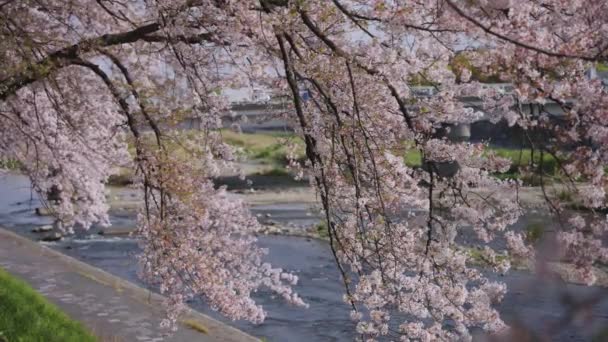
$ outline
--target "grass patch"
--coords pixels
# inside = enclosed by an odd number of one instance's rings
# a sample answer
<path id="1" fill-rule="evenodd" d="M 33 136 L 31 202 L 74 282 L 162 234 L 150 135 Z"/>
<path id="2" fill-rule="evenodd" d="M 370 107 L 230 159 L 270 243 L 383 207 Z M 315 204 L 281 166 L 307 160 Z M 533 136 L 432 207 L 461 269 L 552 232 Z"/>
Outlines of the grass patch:
<path id="1" fill-rule="evenodd" d="M 321 222 L 315 227 L 315 231 L 318 237 L 319 238 L 324 239 L 328 239 L 329 237 L 329 231 L 326 222 Z"/>
<path id="2" fill-rule="evenodd" d="M 608 327 L 604 327 L 594 335 L 591 340 L 593 342 L 603 342 L 608 341 Z"/>
<path id="3" fill-rule="evenodd" d="M 534 164 L 538 167 L 540 163 L 540 153 L 536 152 L 533 154 L 530 149 L 516 149 L 492 147 L 488 147 L 487 151 L 493 151 L 497 156 L 511 160 L 512 164 L 510 172 L 516 172 L 521 168 Z M 417 166 L 421 165 L 422 159 L 421 152 L 414 148 L 408 148 L 405 154 L 405 161 L 407 165 Z M 543 169 L 545 173 L 554 174 L 558 169 L 556 161 L 554 157 L 548 154 L 543 154 Z"/>
<path id="4" fill-rule="evenodd" d="M 305 158 L 305 146 L 303 140 L 292 132 L 239 133 L 226 129 L 222 129 L 218 131 L 223 141 L 237 149 L 237 153 L 246 160 L 272 166 L 271 170 L 259 174 L 266 176 L 285 176 L 289 174 L 285 168 L 288 161 L 288 145 L 295 144 L 295 158 L 301 160 Z M 549 154 L 544 154 L 541 161 L 540 152 L 529 149 L 520 149 L 488 147 L 487 151 L 493 151 L 497 156 L 511 160 L 512 164 L 507 172 L 493 174 L 497 179 L 519 179 L 526 186 L 538 186 L 542 183 L 549 184 L 556 180 L 560 180 L 560 174 L 558 164 L 554 157 Z M 395 152 L 403 155 L 404 162 L 408 167 L 417 168 L 422 166 L 422 153 L 414 147 L 411 142 L 404 142 L 403 149 Z M 108 184 L 119 186 L 131 185 L 132 179 L 131 170 L 121 170 L 118 174 L 110 177 Z M 177 142 L 167 141 L 167 146 L 172 154 L 192 159 L 187 153 Z M 194 140 L 202 132 L 194 131 L 188 131 L 177 134 L 175 138 L 183 141 Z M 150 134 L 145 134 L 144 141 L 148 144 L 154 144 L 154 137 Z M 134 155 L 134 148 L 131 141 L 129 146 L 130 152 Z M 543 178 L 538 174 L 539 168 L 542 172 Z M 542 168 L 538 166 L 542 164 Z"/>
<path id="5" fill-rule="evenodd" d="M 303 140 L 294 134 L 286 132 L 254 133 L 239 133 L 226 129 L 217 131 L 225 143 L 237 149 L 237 154 L 247 160 L 273 166 L 272 170 L 263 173 L 263 175 L 274 176 L 285 176 L 289 174 L 285 168 L 288 162 L 288 148 L 290 144 L 295 144 L 295 159 L 303 159 L 305 155 L 305 149 Z M 196 156 L 192 156 L 191 151 L 187 151 L 182 143 L 196 141 L 203 132 L 197 131 L 177 131 L 172 134 L 170 139 L 166 139 L 164 143 L 169 153 L 181 160 L 189 160 L 196 159 Z M 110 176 L 107 184 L 115 186 L 126 186 L 133 183 L 133 169 L 120 169 L 117 174 Z M 143 143 L 155 148 L 156 143 L 153 134 L 148 132 L 141 137 Z M 127 141 L 129 153 L 135 157 L 135 150 L 134 141 L 131 139 Z"/>
<path id="6" fill-rule="evenodd" d="M 497 156 L 511 160 L 512 163 L 510 168 L 507 172 L 494 174 L 497 179 L 520 179 L 524 185 L 531 186 L 539 186 L 541 183 L 541 177 L 537 173 L 541 162 L 540 153 L 534 153 L 529 149 L 515 149 L 488 147 L 487 151 L 493 151 Z M 548 154 L 544 154 L 542 161 L 542 171 L 544 175 L 542 181 L 545 184 L 551 184 L 553 178 L 559 178 L 558 165 L 554 157 Z M 420 151 L 414 148 L 408 149 L 406 146 L 406 151 L 404 157 L 404 161 L 406 165 L 413 168 L 422 166 L 422 157 Z M 527 170 L 531 172 L 524 172 Z"/>
<path id="7" fill-rule="evenodd" d="M 15 341 L 76 342 L 96 341 L 95 337 L 85 329 L 81 323 L 71 319 L 23 281 L 13 277 L 0 268 L 0 340 L 11 342 Z"/>
<path id="8" fill-rule="evenodd" d="M 542 184 L 548 185 L 553 183 L 553 181 L 560 178 L 559 169 L 557 161 L 551 154 L 543 154 L 542 161 L 540 153 L 536 151 L 533 153 L 531 149 L 520 149 L 498 148 L 489 147 L 487 151 L 493 151 L 497 156 L 511 160 L 511 165 L 508 171 L 504 173 L 498 173 L 494 174 L 495 177 L 502 180 L 509 179 L 517 179 L 522 181 L 523 185 L 528 186 L 539 186 Z M 543 176 L 538 173 L 541 171 Z"/>
<path id="9" fill-rule="evenodd" d="M 288 171 L 285 168 L 275 167 L 274 168 L 257 173 L 257 175 L 261 176 L 280 177 L 285 177 L 290 175 Z"/>
<path id="10" fill-rule="evenodd" d="M 535 243 L 537 242 L 543 237 L 545 229 L 545 225 L 539 222 L 533 222 L 535 223 L 531 223 L 526 226 L 526 240 L 530 243 Z"/>
<path id="11" fill-rule="evenodd" d="M 474 264 L 486 266 L 491 265 L 491 261 L 486 258 L 486 256 L 483 251 L 477 248 L 465 248 L 466 251 L 469 257 L 469 260 L 473 262 Z M 509 259 L 509 257 L 505 255 L 497 254 L 495 257 L 495 261 L 499 263 Z"/>
<path id="12" fill-rule="evenodd" d="M 596 65 L 596 70 L 599 72 L 608 72 L 608 64 L 604 63 L 599 63 L 597 64 Z"/>
<path id="13" fill-rule="evenodd" d="M 0 160 L 0 169 L 11 170 L 18 170 L 21 168 L 21 164 L 19 161 L 11 159 L 7 159 L 5 160 Z"/>
<path id="14" fill-rule="evenodd" d="M 131 170 L 121 170 L 118 174 L 110 175 L 107 182 L 107 185 L 116 186 L 127 186 L 133 184 L 133 175 L 131 174 Z"/>
<path id="15" fill-rule="evenodd" d="M 238 133 L 228 130 L 221 130 L 222 139 L 226 143 L 234 147 L 239 148 L 241 152 L 247 159 L 267 164 L 278 165 L 286 165 L 287 161 L 288 147 L 288 143 L 295 144 L 296 148 L 296 159 L 303 159 L 305 155 L 304 141 L 293 133 L 285 133 L 281 132 L 273 133 Z"/>
<path id="16" fill-rule="evenodd" d="M 540 153 L 536 150 L 534 154 L 531 149 L 519 149 L 497 148 L 490 147 L 489 150 L 495 152 L 497 156 L 512 160 L 511 170 L 514 171 L 525 166 L 534 165 L 538 167 L 541 163 Z M 542 159 L 542 170 L 548 174 L 555 174 L 558 168 L 557 162 L 552 155 L 545 153 Z"/>
<path id="17" fill-rule="evenodd" d="M 571 192 L 567 190 L 562 190 L 557 194 L 557 198 L 562 202 L 571 202 L 573 201 L 573 197 L 572 192 Z"/>
<path id="18" fill-rule="evenodd" d="M 592 212 L 598 214 L 607 214 L 608 216 L 608 207 L 592 208 L 591 208 L 587 206 L 582 203 L 572 202 L 570 202 L 566 207 L 571 210 L 573 210 L 585 212 Z"/>
<path id="19" fill-rule="evenodd" d="M 186 319 L 181 321 L 182 324 L 187 327 L 200 333 L 204 334 L 208 334 L 208 330 L 204 325 L 197 321 L 192 319 Z"/>
<path id="20" fill-rule="evenodd" d="M 405 164 L 409 167 L 420 167 L 422 164 L 422 156 L 420 151 L 415 149 L 411 150 L 408 150 L 405 155 L 404 160 Z"/>

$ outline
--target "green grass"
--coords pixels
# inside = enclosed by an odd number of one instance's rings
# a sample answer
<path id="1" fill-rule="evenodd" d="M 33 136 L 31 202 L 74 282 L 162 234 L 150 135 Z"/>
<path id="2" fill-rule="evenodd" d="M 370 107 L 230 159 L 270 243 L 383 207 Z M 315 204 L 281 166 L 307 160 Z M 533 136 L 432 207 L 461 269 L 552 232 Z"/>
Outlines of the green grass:
<path id="1" fill-rule="evenodd" d="M 604 63 L 598 63 L 596 66 L 596 70 L 599 72 L 604 72 L 608 71 L 608 64 Z"/>
<path id="2" fill-rule="evenodd" d="M 183 323 L 182 324 L 191 329 L 203 334 L 208 334 L 209 332 L 208 328 L 198 321 L 193 319 L 187 319 L 179 322 Z"/>
<path id="3" fill-rule="evenodd" d="M 410 167 L 420 167 L 422 164 L 422 156 L 419 150 L 408 150 L 405 155 L 405 164 Z"/>
<path id="4" fill-rule="evenodd" d="M 557 194 L 557 198 L 562 202 L 572 202 L 573 200 L 573 193 L 567 190 L 562 190 Z"/>
<path id="5" fill-rule="evenodd" d="M 287 132 L 253 133 L 239 133 L 226 129 L 220 129 L 219 133 L 224 142 L 236 148 L 239 155 L 245 160 L 271 166 L 272 170 L 267 174 L 271 176 L 288 174 L 285 168 L 288 161 L 288 145 L 295 144 L 296 148 L 295 158 L 299 160 L 305 158 L 305 150 L 303 140 L 293 133 Z M 512 165 L 507 172 L 494 174 L 497 179 L 519 179 L 527 186 L 540 186 L 541 178 L 538 173 L 541 163 L 540 152 L 527 149 L 517 149 L 489 147 L 487 151 L 494 151 L 498 156 L 512 160 Z M 543 184 L 551 184 L 555 179 L 559 181 L 560 175 L 558 164 L 554 157 L 545 153 L 542 158 Z M 411 142 L 404 142 L 403 150 L 397 153 L 403 153 L 405 165 L 415 168 L 422 166 L 422 157 L 420 152 L 412 146 Z M 130 171 L 120 173 L 111 177 L 109 184 L 121 186 L 129 185 L 132 177 Z M 175 143 L 168 143 L 169 151 L 185 157 L 185 151 Z M 188 131 L 180 134 L 182 139 L 196 138 L 197 131 Z M 153 143 L 153 136 L 149 134 L 145 136 L 147 143 Z M 135 150 L 131 145 L 130 149 Z"/>
<path id="6" fill-rule="evenodd" d="M 511 168 L 506 173 L 494 174 L 498 179 L 518 179 L 522 181 L 525 186 L 537 186 L 551 184 L 555 179 L 560 180 L 559 168 L 556 159 L 550 154 L 543 154 L 542 163 L 540 154 L 537 150 L 533 153 L 530 149 L 489 148 L 497 154 L 497 156 L 512 160 Z M 543 177 L 540 177 L 539 170 L 542 170 Z"/>
<path id="7" fill-rule="evenodd" d="M 541 163 L 540 153 L 536 150 L 534 154 L 531 149 L 518 149 L 496 148 L 491 148 L 489 149 L 495 152 L 497 156 L 509 159 L 512 161 L 510 172 L 518 172 L 522 168 L 534 164 L 537 168 Z M 557 172 L 558 167 L 555 158 L 549 154 L 545 153 L 542 159 L 542 169 L 546 174 L 553 175 Z"/>
<path id="8" fill-rule="evenodd" d="M 260 176 L 279 177 L 285 177 L 290 175 L 288 171 L 284 168 L 280 167 L 274 167 L 274 168 L 260 172 L 256 174 Z"/>
<path id="9" fill-rule="evenodd" d="M 537 167 L 540 162 L 540 155 L 537 151 L 534 155 L 530 149 L 513 149 L 505 148 L 487 147 L 489 148 L 486 150 L 495 152 L 497 156 L 511 160 L 512 164 L 510 172 L 516 172 L 522 167 L 530 165 L 531 161 L 533 160 Z M 410 166 L 420 166 L 422 162 L 422 158 L 420 152 L 415 149 L 408 149 L 405 155 L 405 163 Z M 557 164 L 555 158 L 548 154 L 543 154 L 543 170 L 549 174 L 554 174 L 557 170 Z"/>
<path id="10" fill-rule="evenodd" d="M 315 227 L 315 230 L 318 237 L 322 239 L 328 239 L 329 237 L 329 231 L 326 222 L 322 221 Z"/>
<path id="11" fill-rule="evenodd" d="M 603 327 L 592 337 L 591 342 L 603 342 L 608 341 L 608 327 Z"/>
<path id="12" fill-rule="evenodd" d="M 470 261 L 477 265 L 480 265 L 487 266 L 491 264 L 490 260 L 487 260 L 485 255 L 483 251 L 477 248 L 466 248 L 465 246 L 465 250 L 467 253 Z M 495 258 L 496 263 L 497 262 L 501 262 L 510 258 L 508 257 L 509 256 L 497 254 Z"/>
<path id="13" fill-rule="evenodd" d="M 0 268 L 0 341 L 13 342 L 28 342 L 32 341 L 49 342 L 79 342 L 96 341 L 95 337 L 84 328 L 82 324 L 71 319 L 23 281 L 13 277 Z"/>
<path id="14" fill-rule="evenodd" d="M 540 153 L 536 150 L 534 154 L 531 149 L 516 149 L 490 147 L 486 150 L 495 152 L 497 156 L 511 160 L 512 163 L 510 168 L 507 172 L 494 174 L 495 177 L 501 179 L 519 179 L 527 186 L 539 186 L 541 183 L 541 178 L 538 173 L 541 162 Z M 545 185 L 550 184 L 556 179 L 559 179 L 559 168 L 557 162 L 554 157 L 548 154 L 544 154 L 542 160 L 542 166 L 543 176 L 542 181 Z M 422 157 L 420 152 L 415 149 L 406 147 L 404 159 L 405 164 L 410 167 L 420 167 L 422 163 Z M 531 172 L 525 172 L 526 169 Z"/>
<path id="15" fill-rule="evenodd" d="M 303 140 L 294 134 L 287 132 L 253 133 L 239 133 L 226 129 L 219 130 L 223 141 L 229 145 L 237 149 L 237 153 L 246 160 L 260 163 L 264 165 L 272 166 L 272 169 L 263 173 L 263 175 L 272 176 L 284 176 L 289 174 L 285 168 L 288 162 L 288 144 L 295 144 L 295 156 L 298 160 L 303 159 L 305 155 L 304 144 Z M 115 186 L 126 186 L 132 184 L 133 175 L 131 169 L 121 169 L 117 174 L 110 176 L 107 184 Z M 186 150 L 181 145 L 171 139 L 165 143 L 170 153 L 180 158 L 192 158 Z M 203 133 L 196 131 L 184 131 L 182 132 L 174 132 L 174 138 L 182 141 L 193 140 L 197 138 L 197 135 Z M 154 137 L 150 132 L 142 136 L 143 143 L 153 146 L 155 145 Z M 135 149 L 133 141 L 128 140 L 129 151 L 131 155 L 135 156 Z"/>
<path id="16" fill-rule="evenodd" d="M 122 168 L 118 173 L 110 176 L 107 183 L 108 185 L 119 186 L 127 186 L 133 184 L 133 177 L 132 170 L 124 168 Z"/>
<path id="17" fill-rule="evenodd" d="M 285 165 L 287 158 L 288 148 L 288 143 L 292 143 L 296 145 L 296 158 L 304 158 L 304 141 L 293 133 L 285 132 L 255 133 L 238 133 L 228 129 L 222 129 L 218 131 L 223 141 L 227 144 L 240 150 L 241 154 L 248 159 L 258 161 L 269 164 L 276 164 Z M 173 137 L 182 141 L 192 140 L 196 139 L 198 135 L 203 133 L 197 131 L 182 131 L 173 133 Z M 170 153 L 176 153 L 185 157 L 187 152 L 174 141 L 166 141 L 165 143 Z M 154 136 L 149 133 L 143 135 L 142 139 L 146 144 L 154 146 L 155 144 Z M 133 141 L 128 141 L 129 151 L 132 155 L 135 155 L 135 149 Z"/>
<path id="18" fill-rule="evenodd" d="M 545 225 L 539 222 L 535 222 L 528 224 L 526 227 L 526 240 L 530 243 L 535 243 L 539 241 L 543 236 L 545 231 Z"/>
<path id="19" fill-rule="evenodd" d="M 0 169 L 17 170 L 21 168 L 21 165 L 19 161 L 10 159 L 6 159 L 4 160 L 0 160 Z"/>
<path id="20" fill-rule="evenodd" d="M 239 148 L 244 157 L 250 160 L 273 165 L 286 165 L 288 151 L 287 144 L 291 143 L 296 145 L 296 158 L 300 159 L 304 158 L 304 144 L 302 139 L 291 133 L 242 133 L 238 133 L 228 130 L 221 130 L 222 139 L 226 143 L 234 147 Z"/>
<path id="21" fill-rule="evenodd" d="M 540 185 L 540 176 L 535 174 L 538 170 L 541 163 L 540 153 L 534 153 L 529 149 L 516 149 L 489 147 L 487 151 L 493 151 L 497 156 L 511 160 L 511 167 L 506 173 L 498 173 L 494 175 L 498 179 L 521 179 L 525 185 L 535 186 Z M 547 184 L 551 183 L 551 178 L 555 178 L 559 176 L 558 167 L 557 162 L 554 157 L 548 154 L 544 154 L 542 159 L 543 181 Z M 410 167 L 420 167 L 422 164 L 422 156 L 419 150 L 413 149 L 407 149 L 404 158 L 405 164 Z M 529 175 L 524 172 L 525 169 L 532 171 Z"/>

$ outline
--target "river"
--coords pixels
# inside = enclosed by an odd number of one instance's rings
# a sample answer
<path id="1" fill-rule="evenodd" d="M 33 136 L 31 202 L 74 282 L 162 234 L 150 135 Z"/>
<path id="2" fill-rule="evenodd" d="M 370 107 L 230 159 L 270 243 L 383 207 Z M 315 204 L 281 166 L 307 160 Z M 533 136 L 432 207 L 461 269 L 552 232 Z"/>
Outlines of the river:
<path id="1" fill-rule="evenodd" d="M 265 291 L 258 292 L 255 297 L 268 313 L 266 321 L 260 325 L 229 321 L 212 311 L 203 303 L 197 301 L 190 303 L 196 309 L 228 323 L 255 336 L 264 337 L 268 341 L 291 342 L 326 341 L 353 341 L 353 327 L 348 317 L 348 308 L 342 301 L 343 289 L 328 244 L 324 241 L 308 238 L 284 236 L 260 236 L 259 241 L 261 246 L 269 249 L 268 261 L 274 265 L 296 273 L 300 280 L 295 290 L 311 305 L 308 309 L 292 307 Z M 560 331 L 551 338 L 556 341 L 590 341 L 599 330 L 608 327 L 608 292 L 602 288 L 578 286 L 540 280 L 526 271 L 512 271 L 500 279 L 509 285 L 509 292 L 498 308 L 502 316 L 510 324 L 521 324 L 538 330 L 553 322 L 559 322 L 566 310 L 566 300 L 578 302 L 597 294 L 601 294 L 601 300 L 593 303 L 582 312 L 586 314 L 563 323 Z M 139 252 L 135 239 L 119 237 L 105 237 L 97 234 L 99 228 L 93 227 L 90 231 L 77 233 L 58 242 L 47 243 L 50 247 L 123 278 L 144 286 L 136 275 L 137 266 L 134 256 Z M 49 218 L 35 215 L 34 210 L 38 205 L 35 194 L 31 193 L 27 179 L 19 175 L 9 174 L 0 176 L 0 224 L 33 239 L 39 238 L 31 229 L 36 226 L 51 223 Z M 314 219 L 303 204 L 278 205 L 253 208 L 257 213 L 272 212 L 272 217 L 280 223 L 290 222 L 291 216 L 300 225 Z M 133 224 L 134 219 L 132 215 L 111 212 L 112 223 L 122 226 Z"/>

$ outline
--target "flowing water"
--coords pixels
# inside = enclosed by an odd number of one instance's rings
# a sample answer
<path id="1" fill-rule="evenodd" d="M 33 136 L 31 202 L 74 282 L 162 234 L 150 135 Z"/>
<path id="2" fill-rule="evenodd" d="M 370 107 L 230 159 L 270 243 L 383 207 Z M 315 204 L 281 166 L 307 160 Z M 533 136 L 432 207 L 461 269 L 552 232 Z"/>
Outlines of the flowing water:
<path id="1" fill-rule="evenodd" d="M 211 315 L 251 334 L 272 341 L 306 342 L 311 341 L 353 341 L 353 326 L 348 317 L 349 307 L 342 302 L 343 288 L 327 243 L 316 239 L 282 236 L 260 236 L 260 246 L 270 249 L 267 259 L 274 265 L 295 272 L 301 279 L 295 290 L 311 305 L 308 309 L 292 307 L 265 291 L 258 292 L 255 297 L 268 313 L 266 321 L 259 325 L 229 321 L 213 312 L 202 302 L 190 302 L 194 308 Z M 529 273 L 521 271 L 513 271 L 500 279 L 509 285 L 509 292 L 499 307 L 499 311 L 507 322 L 540 329 L 556 322 L 561 323 L 561 328 L 552 340 L 567 341 L 587 341 L 603 327 L 608 327 L 608 294 L 604 289 L 563 284 L 538 280 Z M 82 232 L 47 245 L 73 257 L 143 286 L 136 274 L 137 267 L 135 256 L 139 250 L 135 239 L 97 235 L 99 228 L 93 227 L 89 232 Z M 38 239 L 39 235 L 30 231 L 34 227 L 52 222 L 49 217 L 36 216 L 33 209 L 39 205 L 35 195 L 30 192 L 28 181 L 22 176 L 9 174 L 0 177 L 0 224 L 33 239 Z M 254 212 L 262 215 L 269 214 L 276 222 L 285 223 L 293 221 L 298 225 L 307 225 L 315 222 L 315 215 L 310 213 L 305 205 L 291 204 L 278 204 L 269 206 L 253 208 Z M 584 315 L 561 321 L 569 303 L 582 301 L 599 293 L 601 299 L 583 311 Z M 115 212 L 111 217 L 113 223 L 122 226 L 133 225 L 134 216 Z"/>

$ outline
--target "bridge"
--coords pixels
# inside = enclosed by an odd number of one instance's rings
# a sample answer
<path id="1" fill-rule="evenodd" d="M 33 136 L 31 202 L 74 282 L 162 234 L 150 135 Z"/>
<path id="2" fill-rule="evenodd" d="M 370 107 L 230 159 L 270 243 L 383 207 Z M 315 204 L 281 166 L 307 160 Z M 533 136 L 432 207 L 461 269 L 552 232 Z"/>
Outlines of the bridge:
<path id="1" fill-rule="evenodd" d="M 257 101 L 248 100 L 231 102 L 231 110 L 222 117 L 223 127 L 229 127 L 237 122 L 244 132 L 273 131 L 292 131 L 293 129 L 288 122 L 284 120 L 282 114 L 290 110 L 290 98 L 257 97 Z M 492 118 L 501 117 L 499 112 L 485 112 L 484 103 L 480 98 L 472 96 L 459 98 L 466 107 L 473 108 L 483 114 L 471 124 L 445 125 L 450 127 L 450 139 L 480 141 L 490 141 L 495 144 L 503 146 L 513 146 L 521 142 L 523 134 L 522 128 L 510 127 L 503 121 L 496 123 L 491 122 Z M 533 117 L 539 115 L 541 110 L 556 118 L 562 116 L 564 112 L 558 103 L 549 100 L 541 105 L 534 103 L 520 103 L 518 110 Z M 435 96 L 438 91 L 436 87 L 417 86 L 412 88 L 412 92 L 418 97 L 422 98 Z M 482 86 L 492 88 L 505 95 L 514 94 L 514 86 L 505 82 L 497 84 L 486 84 Z M 183 129 L 201 129 L 200 119 L 195 118 L 189 118 L 180 123 L 179 127 Z M 309 94 L 303 91 L 302 95 L 305 100 Z"/>
<path id="2" fill-rule="evenodd" d="M 258 101 L 244 101 L 232 102 L 231 113 L 226 113 L 223 117 L 223 123 L 225 128 L 238 121 L 244 131 L 290 130 L 289 124 L 281 118 L 281 114 L 289 110 L 290 106 L 290 99 L 286 98 L 268 98 Z M 474 108 L 478 111 L 484 113 L 477 121 L 488 121 L 491 117 L 495 117 L 497 113 L 485 113 L 483 109 L 483 101 L 477 97 L 463 97 L 459 99 L 464 103 L 466 107 Z M 418 97 L 422 98 L 435 96 L 438 92 L 437 88 L 428 86 L 417 86 L 412 88 L 412 92 Z M 552 101 L 547 101 L 542 107 L 544 111 L 548 112 L 550 115 L 559 116 L 564 113 L 559 104 Z M 503 83 L 498 84 L 485 84 L 484 87 L 489 87 L 494 88 L 500 93 L 508 95 L 514 93 L 514 88 L 511 84 Z M 520 108 L 522 112 L 534 116 L 539 114 L 540 106 L 528 103 L 522 103 Z M 188 119 L 183 124 L 183 128 L 190 129 L 199 129 L 200 123 L 195 119 Z M 307 96 L 306 92 L 303 92 L 303 98 Z"/>

